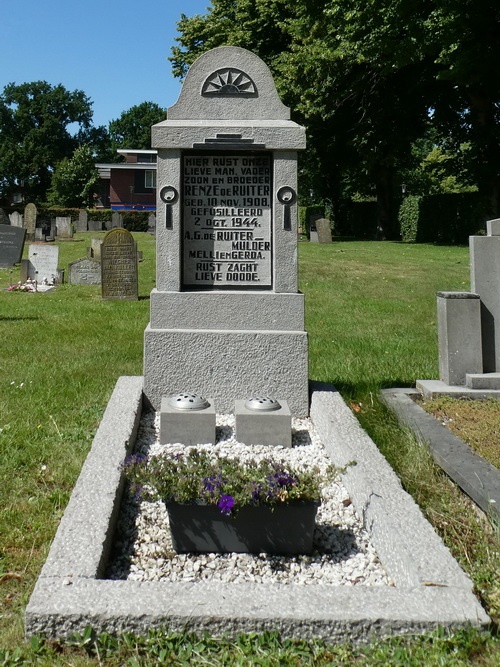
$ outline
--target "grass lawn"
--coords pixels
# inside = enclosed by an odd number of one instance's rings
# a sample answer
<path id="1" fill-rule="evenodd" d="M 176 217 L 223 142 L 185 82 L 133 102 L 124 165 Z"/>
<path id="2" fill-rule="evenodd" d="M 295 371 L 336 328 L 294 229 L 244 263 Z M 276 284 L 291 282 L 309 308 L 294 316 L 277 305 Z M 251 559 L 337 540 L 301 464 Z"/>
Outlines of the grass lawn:
<path id="1" fill-rule="evenodd" d="M 328 646 L 320 642 L 287 642 L 272 634 L 243 636 L 236 642 L 189 636 L 152 635 L 147 638 L 82 636 L 65 645 L 47 644 L 37 639 L 27 645 L 23 638 L 23 612 L 117 377 L 142 374 L 143 331 L 149 319 L 149 293 L 155 283 L 155 242 L 148 234 L 134 234 L 144 255 L 139 268 L 139 302 L 100 301 L 100 286 L 62 286 L 47 295 L 4 292 L 9 283 L 18 281 L 18 271 L 0 270 L 0 605 L 0 665 L 149 665 L 153 664 L 302 665 L 354 664 L 359 665 L 497 665 L 500 655 L 495 626 L 490 632 L 463 631 L 450 635 L 439 631 L 422 637 L 388 639 L 366 647 Z M 310 339 L 310 377 L 335 384 L 429 519 L 474 582 L 476 592 L 492 618 L 500 617 L 499 554 L 498 535 L 485 517 L 433 463 L 429 455 L 398 423 L 377 397 L 380 387 L 414 385 L 416 379 L 437 377 L 436 291 L 469 289 L 468 249 L 464 248 L 368 242 L 349 242 L 326 245 L 300 243 L 300 285 L 306 296 L 306 324 Z M 67 269 L 68 262 L 84 256 L 93 234 L 78 234 L 73 242 L 60 242 L 60 267 Z"/>

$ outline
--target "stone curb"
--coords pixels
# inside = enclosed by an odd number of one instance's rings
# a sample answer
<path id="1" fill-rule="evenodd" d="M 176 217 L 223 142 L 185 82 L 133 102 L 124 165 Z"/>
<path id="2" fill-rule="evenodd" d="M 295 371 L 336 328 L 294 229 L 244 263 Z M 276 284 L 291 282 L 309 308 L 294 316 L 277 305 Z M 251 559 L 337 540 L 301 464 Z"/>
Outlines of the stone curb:
<path id="1" fill-rule="evenodd" d="M 337 393 L 330 387 L 313 385 L 311 412 L 319 435 L 338 466 L 356 459 L 357 464 L 347 467 L 344 480 L 354 504 L 364 518 L 383 565 L 394 582 L 394 586 L 340 586 L 265 584 L 183 583 L 115 581 L 101 579 L 114 524 L 120 491 L 119 466 L 130 450 L 140 414 L 142 378 L 121 378 L 118 382 L 51 549 L 26 610 L 26 635 L 45 633 L 48 637 L 63 638 L 91 626 L 98 632 L 119 633 L 129 631 L 144 633 L 155 627 L 174 632 L 189 630 L 233 637 L 242 632 L 276 630 L 284 637 L 319 637 L 329 641 L 363 641 L 395 633 L 418 633 L 437 627 L 483 626 L 490 620 L 471 591 L 472 585 L 424 518 L 411 498 L 402 490 L 395 474 Z"/>
<path id="2" fill-rule="evenodd" d="M 500 521 L 500 471 L 475 452 L 459 438 L 416 403 L 410 396 L 420 394 L 415 389 L 394 388 L 382 390 L 381 397 L 386 404 L 396 415 L 400 422 L 412 430 L 429 445 L 433 457 L 437 463 L 474 501 L 477 505 L 495 521 Z"/>

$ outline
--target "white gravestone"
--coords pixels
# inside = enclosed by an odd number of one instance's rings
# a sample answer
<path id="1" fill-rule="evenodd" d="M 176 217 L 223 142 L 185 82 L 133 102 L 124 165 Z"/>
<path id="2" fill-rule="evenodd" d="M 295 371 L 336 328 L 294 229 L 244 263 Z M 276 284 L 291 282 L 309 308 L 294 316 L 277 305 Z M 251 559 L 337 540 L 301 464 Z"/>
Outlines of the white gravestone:
<path id="1" fill-rule="evenodd" d="M 56 281 L 58 276 L 58 267 L 59 247 L 53 245 L 31 244 L 29 247 L 29 257 L 28 277 L 33 280 L 40 282 L 45 278 L 49 281 Z"/>

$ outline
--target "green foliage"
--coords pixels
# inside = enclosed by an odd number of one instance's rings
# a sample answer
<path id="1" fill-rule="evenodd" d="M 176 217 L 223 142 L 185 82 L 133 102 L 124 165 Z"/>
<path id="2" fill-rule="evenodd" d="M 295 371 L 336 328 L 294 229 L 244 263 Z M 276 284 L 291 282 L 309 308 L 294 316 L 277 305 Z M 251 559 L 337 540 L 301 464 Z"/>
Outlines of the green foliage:
<path id="1" fill-rule="evenodd" d="M 38 81 L 19 85 L 10 84 L 5 87 L 0 99 L 0 194 L 6 195 L 10 192 L 21 189 L 27 201 L 43 201 L 49 186 L 52 171 L 62 159 L 70 156 L 78 145 L 78 139 L 71 131 L 71 126 L 75 124 L 82 130 L 89 128 L 91 123 L 91 100 L 80 90 L 70 92 L 61 85 L 53 86 L 43 81 Z"/>
<path id="2" fill-rule="evenodd" d="M 272 505 L 295 500 L 309 500 L 320 501 L 320 470 L 313 468 L 295 468 L 279 458 L 271 458 L 260 461 L 213 456 L 205 450 L 192 448 L 186 453 L 168 454 L 147 458 L 133 454 L 124 464 L 124 473 L 131 485 L 131 492 L 152 500 L 162 500 L 166 502 L 189 503 L 201 502 L 219 507 L 224 514 L 235 514 L 242 507 L 249 505 Z"/>
<path id="3" fill-rule="evenodd" d="M 144 102 L 123 112 L 119 118 L 111 121 L 109 124 L 109 132 L 112 148 L 114 152 L 114 161 L 119 157 L 115 154 L 117 149 L 151 149 L 151 126 L 166 119 L 166 112 L 158 104 L 151 102 Z"/>
<path id="4" fill-rule="evenodd" d="M 146 211 L 127 211 L 122 214 L 123 226 L 127 230 L 132 232 L 147 232 L 148 228 L 148 219 L 149 213 Z"/>
<path id="5" fill-rule="evenodd" d="M 346 237 L 353 237 L 359 239 L 375 239 L 377 232 L 377 205 L 376 201 L 366 201 L 344 200 L 339 203 L 337 217 L 335 221 L 335 227 L 337 234 Z"/>
<path id="6" fill-rule="evenodd" d="M 98 190 L 99 174 L 95 164 L 95 155 L 93 149 L 87 145 L 76 148 L 71 158 L 63 158 L 56 167 L 52 176 L 50 188 L 47 195 L 48 204 L 59 206 L 84 208 L 92 205 L 95 195 Z"/>
<path id="7" fill-rule="evenodd" d="M 420 205 L 421 197 L 413 195 L 409 195 L 402 200 L 399 210 L 398 216 L 400 225 L 401 237 L 402 241 L 407 242 L 417 242 L 420 213 Z"/>
<path id="8" fill-rule="evenodd" d="M 403 199 L 399 211 L 399 218 L 402 240 L 408 242 L 453 244 L 464 245 L 468 243 L 469 236 L 484 232 L 484 202 L 478 193 L 460 193 L 423 196 L 409 196 Z"/>

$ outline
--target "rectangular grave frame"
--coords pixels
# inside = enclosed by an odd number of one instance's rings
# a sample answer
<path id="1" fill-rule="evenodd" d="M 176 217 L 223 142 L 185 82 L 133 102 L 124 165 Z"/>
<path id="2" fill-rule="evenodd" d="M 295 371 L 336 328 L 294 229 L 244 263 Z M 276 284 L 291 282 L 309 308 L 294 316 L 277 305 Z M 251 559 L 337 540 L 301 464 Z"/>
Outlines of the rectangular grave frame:
<path id="1" fill-rule="evenodd" d="M 98 632 L 144 634 L 155 628 L 172 632 L 193 631 L 235 637 L 242 632 L 279 631 L 283 637 L 306 638 L 317 637 L 331 642 L 342 641 L 366 642 L 373 638 L 395 634 L 415 634 L 435 629 L 438 625 L 450 628 L 488 625 L 489 618 L 472 592 L 472 582 L 459 566 L 413 500 L 402 488 L 399 479 L 333 386 L 313 382 L 311 389 L 311 419 L 334 465 L 346 467 L 342 480 L 386 571 L 395 584 L 391 586 L 342 586 L 205 582 L 153 582 L 103 579 L 122 494 L 121 465 L 134 446 L 144 400 L 142 377 L 120 377 L 116 385 L 29 602 L 25 618 L 26 635 L 44 633 L 50 638 L 64 638 L 91 626 Z"/>

